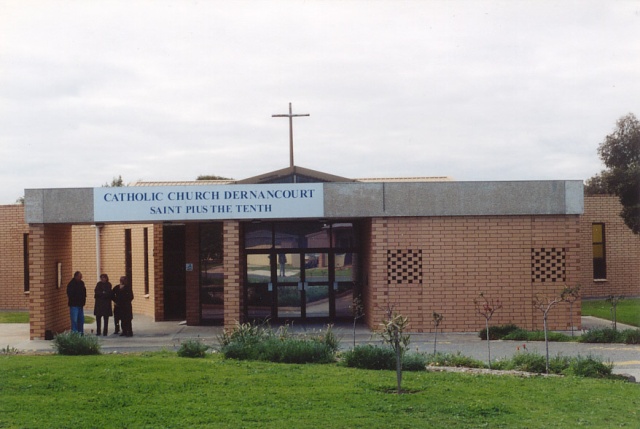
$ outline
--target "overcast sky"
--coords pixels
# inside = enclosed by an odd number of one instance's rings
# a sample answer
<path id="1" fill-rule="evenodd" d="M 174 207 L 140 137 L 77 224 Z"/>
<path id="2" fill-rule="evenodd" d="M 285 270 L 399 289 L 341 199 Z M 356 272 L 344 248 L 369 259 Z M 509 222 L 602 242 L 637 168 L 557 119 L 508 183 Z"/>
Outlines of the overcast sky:
<path id="1" fill-rule="evenodd" d="M 0 1 L 0 204 L 12 204 L 27 188 L 99 187 L 121 174 L 124 181 L 194 180 L 198 175 L 212 174 L 241 179 L 289 166 L 288 120 L 271 115 L 287 113 L 291 101 L 294 112 L 311 114 L 294 120 L 295 165 L 348 177 L 450 176 L 457 180 L 518 180 L 585 179 L 603 169 L 597 154 L 598 144 L 614 129 L 616 120 L 630 111 L 640 116 L 640 1 L 170 1 Z"/>

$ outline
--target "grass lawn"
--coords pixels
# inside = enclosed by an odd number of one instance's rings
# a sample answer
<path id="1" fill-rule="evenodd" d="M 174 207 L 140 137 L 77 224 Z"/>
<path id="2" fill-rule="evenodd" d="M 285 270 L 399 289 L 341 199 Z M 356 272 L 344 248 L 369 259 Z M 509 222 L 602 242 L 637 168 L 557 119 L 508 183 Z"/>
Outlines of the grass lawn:
<path id="1" fill-rule="evenodd" d="M 0 355 L 0 427 L 57 427 L 250 428 L 451 428 L 562 428 L 582 426 L 595 427 L 636 427 L 640 417 L 640 397 L 637 385 L 618 381 L 574 378 L 529 378 L 444 373 L 404 372 L 403 387 L 411 393 L 400 395 L 387 392 L 395 390 L 395 372 L 357 370 L 330 365 L 292 365 L 226 360 L 219 355 L 209 355 L 204 359 L 179 358 L 175 353 L 158 352 L 126 355 L 72 356 L 46 355 L 40 356 Z"/>
<path id="2" fill-rule="evenodd" d="M 0 323 L 29 323 L 29 312 L 11 311 L 0 311 Z M 85 314 L 85 324 L 95 323 L 95 317 L 91 316 Z"/>
<path id="3" fill-rule="evenodd" d="M 18 311 L 0 311 L 0 323 L 29 323 L 29 312 L 25 311 L 24 312 Z"/>
<path id="4" fill-rule="evenodd" d="M 630 298 L 619 301 L 616 313 L 617 322 L 634 326 L 640 327 L 640 298 Z M 584 300 L 582 303 L 582 316 L 592 316 L 612 321 L 611 304 L 603 300 Z"/>

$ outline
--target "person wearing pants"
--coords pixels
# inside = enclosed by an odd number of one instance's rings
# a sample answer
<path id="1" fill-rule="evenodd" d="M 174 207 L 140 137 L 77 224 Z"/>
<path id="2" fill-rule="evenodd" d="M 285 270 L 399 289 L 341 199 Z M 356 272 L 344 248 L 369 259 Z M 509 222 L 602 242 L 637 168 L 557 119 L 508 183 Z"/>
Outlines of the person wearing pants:
<path id="1" fill-rule="evenodd" d="M 98 336 L 102 335 L 107 336 L 108 332 L 108 325 L 109 317 L 113 314 L 112 309 L 112 301 L 111 297 L 112 293 L 112 287 L 107 274 L 100 274 L 100 280 L 96 285 L 94 293 L 95 303 L 94 310 L 94 314 L 96 317 L 97 330 L 96 335 Z"/>
<path id="2" fill-rule="evenodd" d="M 133 336 L 132 327 L 132 301 L 134 297 L 131 285 L 130 285 L 126 276 L 121 276 L 119 285 L 113 287 L 112 298 L 116 305 L 121 324 L 122 332 L 119 336 L 124 336 L 129 337 Z"/>
<path id="3" fill-rule="evenodd" d="M 68 305 L 70 309 L 71 329 L 74 332 L 80 333 L 82 336 L 84 333 L 84 310 L 83 308 L 86 303 L 86 288 L 84 283 L 82 280 L 82 273 L 77 270 L 69 283 L 68 283 L 66 292 L 68 297 Z"/>

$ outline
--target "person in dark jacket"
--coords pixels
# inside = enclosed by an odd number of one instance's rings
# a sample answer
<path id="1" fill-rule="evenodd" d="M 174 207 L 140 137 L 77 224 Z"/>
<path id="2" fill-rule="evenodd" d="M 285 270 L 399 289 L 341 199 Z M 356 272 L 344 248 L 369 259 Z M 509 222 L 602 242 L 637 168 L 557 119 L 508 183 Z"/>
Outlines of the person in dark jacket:
<path id="1" fill-rule="evenodd" d="M 97 330 L 96 335 L 98 336 L 102 335 L 107 336 L 108 332 L 108 325 L 109 317 L 113 315 L 112 308 L 112 301 L 111 297 L 112 293 L 112 285 L 109 281 L 108 274 L 100 274 L 100 280 L 96 285 L 94 292 L 95 303 L 94 308 L 94 314 L 96 317 Z M 102 326 L 102 321 L 104 321 L 103 330 L 101 330 Z"/>
<path id="2" fill-rule="evenodd" d="M 133 316 L 132 311 L 132 301 L 134 298 L 132 288 L 128 281 L 127 277 L 123 276 L 120 279 L 120 284 L 114 287 L 112 291 L 112 300 L 115 302 L 121 324 L 122 332 L 119 336 L 125 336 L 129 337 L 133 336 L 132 329 L 132 320 Z"/>
<path id="3" fill-rule="evenodd" d="M 72 279 L 67 286 L 68 305 L 70 309 L 71 327 L 72 331 L 84 334 L 84 310 L 83 308 L 86 303 L 86 289 L 85 284 L 82 280 L 82 272 L 76 271 Z"/>

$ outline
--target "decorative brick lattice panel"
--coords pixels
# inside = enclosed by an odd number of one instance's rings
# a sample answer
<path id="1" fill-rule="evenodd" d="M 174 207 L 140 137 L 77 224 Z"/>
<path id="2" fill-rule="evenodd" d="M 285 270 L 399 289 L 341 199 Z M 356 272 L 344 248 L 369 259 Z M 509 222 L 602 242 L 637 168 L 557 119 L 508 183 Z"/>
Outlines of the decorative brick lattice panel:
<path id="1" fill-rule="evenodd" d="M 422 250 L 387 250 L 387 274 L 388 284 L 422 284 Z"/>
<path id="2" fill-rule="evenodd" d="M 565 271 L 565 248 L 541 248 L 539 249 L 531 249 L 531 268 L 532 282 L 536 283 L 553 282 L 564 282 L 566 278 Z"/>

